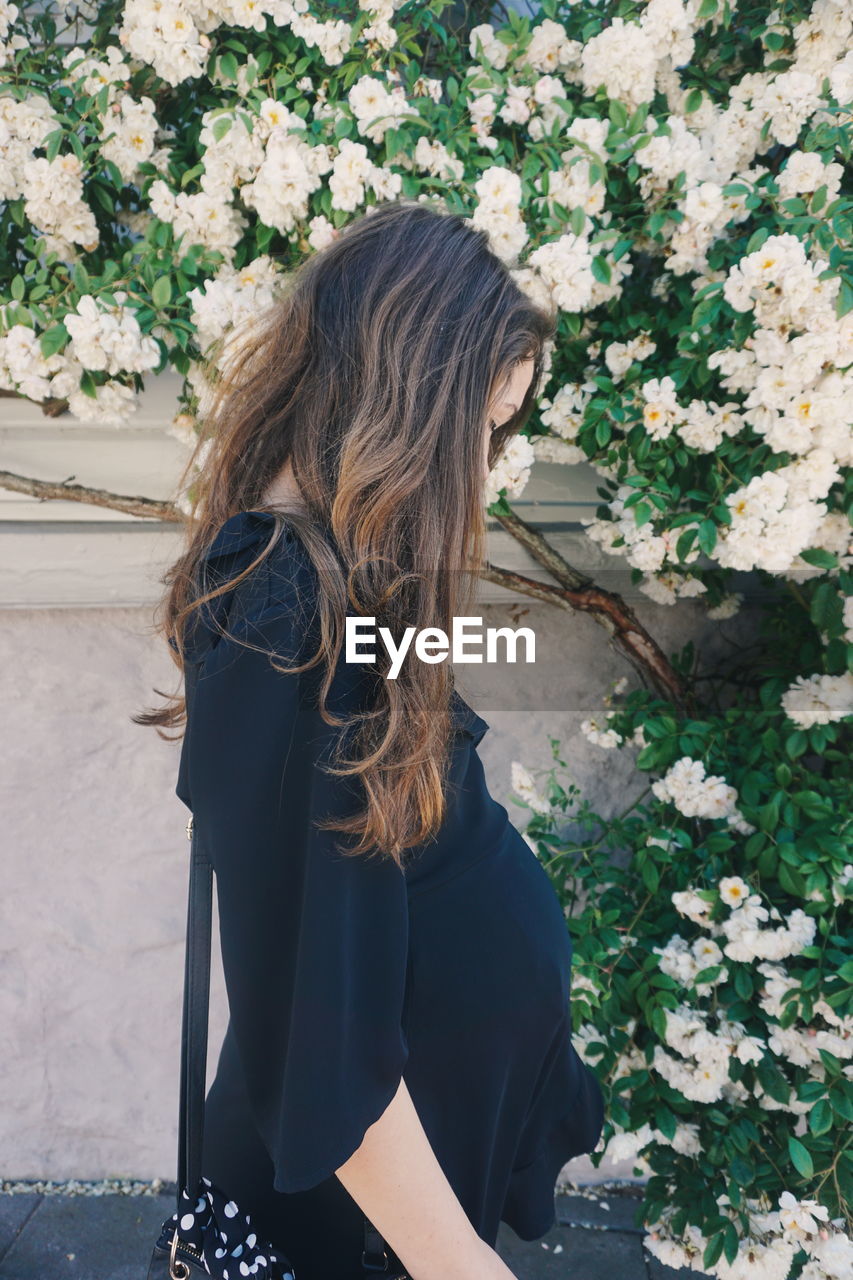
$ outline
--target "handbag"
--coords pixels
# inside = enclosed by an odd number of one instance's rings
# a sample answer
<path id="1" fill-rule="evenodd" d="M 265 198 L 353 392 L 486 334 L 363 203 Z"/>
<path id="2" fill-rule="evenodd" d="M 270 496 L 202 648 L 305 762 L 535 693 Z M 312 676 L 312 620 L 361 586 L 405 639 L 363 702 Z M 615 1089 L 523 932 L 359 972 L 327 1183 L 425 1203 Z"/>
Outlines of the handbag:
<path id="1" fill-rule="evenodd" d="M 184 979 L 180 1081 L 176 1212 L 164 1222 L 153 1249 L 146 1280 L 190 1280 L 207 1275 L 219 1280 L 240 1280 L 248 1275 L 257 1280 L 299 1280 L 295 1269 L 283 1251 L 271 1242 L 258 1240 L 249 1213 L 244 1212 L 224 1191 L 201 1174 L 209 1004 L 213 867 L 203 851 L 191 816 L 186 826 L 191 845 Z M 385 1280 L 410 1280 L 383 1238 L 364 1214 L 363 1274 L 367 1278 L 382 1274 Z"/>

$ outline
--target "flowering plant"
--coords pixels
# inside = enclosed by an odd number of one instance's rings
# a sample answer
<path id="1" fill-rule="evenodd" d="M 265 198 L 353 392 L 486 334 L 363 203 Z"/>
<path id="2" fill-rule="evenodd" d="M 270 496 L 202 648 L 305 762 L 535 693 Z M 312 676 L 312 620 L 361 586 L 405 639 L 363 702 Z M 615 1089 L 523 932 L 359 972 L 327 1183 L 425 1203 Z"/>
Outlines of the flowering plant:
<path id="1" fill-rule="evenodd" d="M 560 309 L 533 425 L 510 446 L 490 477 L 489 510 L 551 571 L 556 587 L 512 577 L 513 586 L 587 610 L 647 681 L 584 731 L 603 747 L 639 748 L 635 768 L 656 773 L 649 802 L 612 821 L 581 805 L 575 820 L 603 827 L 603 835 L 569 839 L 558 825 L 575 796 L 552 777 L 544 796 L 520 764 L 514 780 L 536 810 L 528 836 L 555 876 L 575 939 L 577 1031 L 609 1094 L 603 1154 L 632 1154 L 649 1177 L 642 1214 L 658 1257 L 733 1280 L 751 1276 L 841 1280 L 851 1274 L 850 1207 L 851 1032 L 849 727 L 853 718 L 853 612 L 851 606 L 853 267 L 849 166 L 853 128 L 853 0 L 750 0 L 545 0 L 535 17 L 469 23 L 458 36 L 441 21 L 449 0 L 366 0 L 330 16 L 305 0 L 0 1 L 0 390 L 87 421 L 127 422 L 148 376 L 170 367 L 185 380 L 173 431 L 192 445 L 210 393 L 205 357 L 234 325 L 272 299 L 290 265 L 329 241 L 354 212 L 395 195 L 438 201 L 484 228 L 523 289 Z M 768 595 L 763 656 L 745 651 L 712 681 L 690 649 L 670 660 L 621 600 L 574 570 L 511 509 L 536 460 L 591 463 L 601 477 L 601 504 L 586 531 L 608 553 L 627 561 L 639 589 L 661 605 L 689 599 L 721 625 L 742 606 L 734 574 L 752 572 Z M 150 515 L 191 510 L 192 482 L 173 504 L 149 504 Z"/>
<path id="2" fill-rule="evenodd" d="M 633 1161 L 636 1175 L 647 1175 L 641 1212 L 649 1250 L 662 1262 L 736 1280 L 751 1276 L 840 1280 L 850 1274 L 853 1245 L 850 1234 L 851 988 L 853 981 L 850 918 L 853 884 L 850 832 L 853 821 L 849 761 L 829 706 L 815 693 L 799 693 L 784 706 L 784 683 L 810 638 L 813 624 L 781 598 L 769 612 L 769 628 L 781 647 L 698 672 L 711 686 L 703 709 L 688 720 L 670 703 L 620 679 L 606 699 L 606 711 L 582 721 L 581 732 L 597 749 L 629 751 L 633 767 L 654 777 L 619 814 L 602 817 L 564 776 L 565 763 L 553 738 L 554 764 L 543 784 L 520 762 L 513 762 L 513 788 L 531 813 L 525 836 L 552 878 L 573 935 L 573 1011 L 578 1052 L 610 1086 L 604 1131 L 594 1162 Z M 696 657 L 686 650 L 679 659 L 692 666 Z"/>

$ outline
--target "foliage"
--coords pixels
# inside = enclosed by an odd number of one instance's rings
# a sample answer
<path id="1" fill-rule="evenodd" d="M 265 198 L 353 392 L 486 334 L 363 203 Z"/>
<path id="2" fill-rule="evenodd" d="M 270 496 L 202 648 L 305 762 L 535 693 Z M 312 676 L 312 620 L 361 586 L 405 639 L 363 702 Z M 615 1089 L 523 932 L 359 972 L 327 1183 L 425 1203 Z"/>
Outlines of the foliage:
<path id="1" fill-rule="evenodd" d="M 531 430 L 513 442 L 491 476 L 491 511 L 508 511 L 536 459 L 593 465 L 602 481 L 588 536 L 628 563 L 641 590 L 663 605 L 694 597 L 721 623 L 741 606 L 735 574 L 751 572 L 772 597 L 761 655 L 709 680 L 695 652 L 677 656 L 700 711 L 690 721 L 640 688 L 626 694 L 604 727 L 589 720 L 584 731 L 602 747 L 640 747 L 635 768 L 654 775 L 650 795 L 613 820 L 580 805 L 572 819 L 590 834 L 569 839 L 559 826 L 576 797 L 551 777 L 544 798 L 520 765 L 516 781 L 538 807 L 529 832 L 563 894 L 576 947 L 575 1007 L 580 1041 L 607 1088 L 606 1153 L 630 1152 L 650 1175 L 643 1212 L 648 1247 L 665 1260 L 726 1278 L 850 1276 L 850 837 L 849 727 L 853 718 L 852 500 L 853 268 L 850 189 L 853 1 L 545 0 L 537 16 L 450 25 L 447 0 L 295 8 L 288 0 L 116 0 L 95 6 L 0 1 L 0 11 L 0 387 L 90 421 L 126 422 L 148 375 L 172 367 L 185 380 L 182 407 L 171 429 L 191 443 L 210 390 L 201 358 L 229 328 L 274 298 L 284 273 L 371 203 L 401 195 L 435 201 L 483 226 L 523 289 L 558 304 L 560 320 Z"/>
<path id="2" fill-rule="evenodd" d="M 573 935 L 573 1014 L 585 1057 L 609 1083 L 605 1157 L 635 1160 L 635 1173 L 648 1175 L 641 1219 L 655 1228 L 645 1243 L 664 1261 L 722 1275 L 843 1276 L 849 1260 L 849 1231 L 851 1177 L 850 999 L 853 985 L 851 832 L 853 821 L 849 733 L 835 723 L 798 728 L 779 709 L 785 674 L 819 635 L 803 610 L 782 591 L 766 615 L 759 657 L 745 653 L 736 667 L 698 673 L 710 685 L 704 716 L 685 723 L 668 703 L 619 682 L 601 724 L 590 718 L 582 726 L 589 739 L 605 749 L 637 751 L 633 763 L 642 773 L 662 774 L 613 817 L 599 815 L 567 778 L 557 739 L 551 739 L 555 764 L 539 786 L 520 764 L 514 766 L 516 789 L 532 812 L 526 836 L 553 880 Z M 708 775 L 678 786 L 679 761 L 701 762 Z M 678 656 L 684 669 L 693 669 L 696 656 L 688 648 Z"/>

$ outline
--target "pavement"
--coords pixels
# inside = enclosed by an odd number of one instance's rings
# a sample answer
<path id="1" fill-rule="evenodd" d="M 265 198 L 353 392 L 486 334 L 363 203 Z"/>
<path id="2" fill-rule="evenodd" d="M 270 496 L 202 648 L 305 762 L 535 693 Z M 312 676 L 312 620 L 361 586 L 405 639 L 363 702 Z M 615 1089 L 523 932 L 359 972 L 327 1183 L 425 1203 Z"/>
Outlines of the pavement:
<path id="1" fill-rule="evenodd" d="M 137 1184 L 146 1189 L 139 1194 L 104 1191 L 103 1184 L 30 1184 L 15 1182 L 15 1191 L 0 1191 L 0 1280 L 145 1280 L 153 1244 L 164 1220 L 175 1210 L 174 1184 Z M 569 1186 L 556 1193 L 557 1224 L 543 1239 L 525 1243 L 505 1223 L 501 1226 L 496 1248 L 518 1280 L 673 1280 L 686 1274 L 663 1266 L 643 1248 L 644 1229 L 633 1224 L 641 1195 L 636 1187 L 598 1184 L 593 1187 Z"/>

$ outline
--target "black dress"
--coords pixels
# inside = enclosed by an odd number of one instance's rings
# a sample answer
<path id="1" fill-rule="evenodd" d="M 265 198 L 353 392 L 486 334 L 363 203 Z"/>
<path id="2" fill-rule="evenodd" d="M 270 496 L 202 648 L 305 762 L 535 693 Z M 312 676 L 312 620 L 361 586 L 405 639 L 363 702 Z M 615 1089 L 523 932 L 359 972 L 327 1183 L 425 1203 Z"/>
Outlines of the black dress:
<path id="1" fill-rule="evenodd" d="M 572 1047 L 570 1005 L 571 945 L 566 920 L 545 869 L 488 790 L 476 747 L 490 726 L 453 692 L 455 726 L 447 818 L 437 839 L 412 852 L 405 874 L 388 858 L 345 857 L 333 850 L 340 833 L 316 831 L 311 820 L 361 808 L 348 780 L 332 779 L 320 767 L 337 730 L 323 723 L 312 696 L 320 682 L 320 664 L 299 677 L 279 673 L 263 654 L 219 636 L 209 624 L 211 613 L 233 633 L 293 664 L 315 652 L 316 572 L 298 536 L 288 526 L 268 559 L 197 618 L 187 642 L 187 724 L 176 791 L 189 809 L 215 870 L 222 959 L 230 1017 L 205 1109 L 203 1172 L 250 1213 L 255 1229 L 293 1262 L 299 1280 L 361 1280 L 362 1212 L 335 1175 L 405 1080 L 436 1157 L 478 1234 L 493 1247 L 501 1219 L 526 1241 L 540 1238 L 555 1222 L 555 1180 L 566 1160 L 595 1148 L 603 1125 L 603 1099 L 597 1080 Z M 247 511 L 232 516 L 219 531 L 202 564 L 210 587 L 242 570 L 270 540 L 273 520 L 267 513 Z M 366 705 L 375 671 L 340 661 L 328 701 L 333 710 Z"/>

